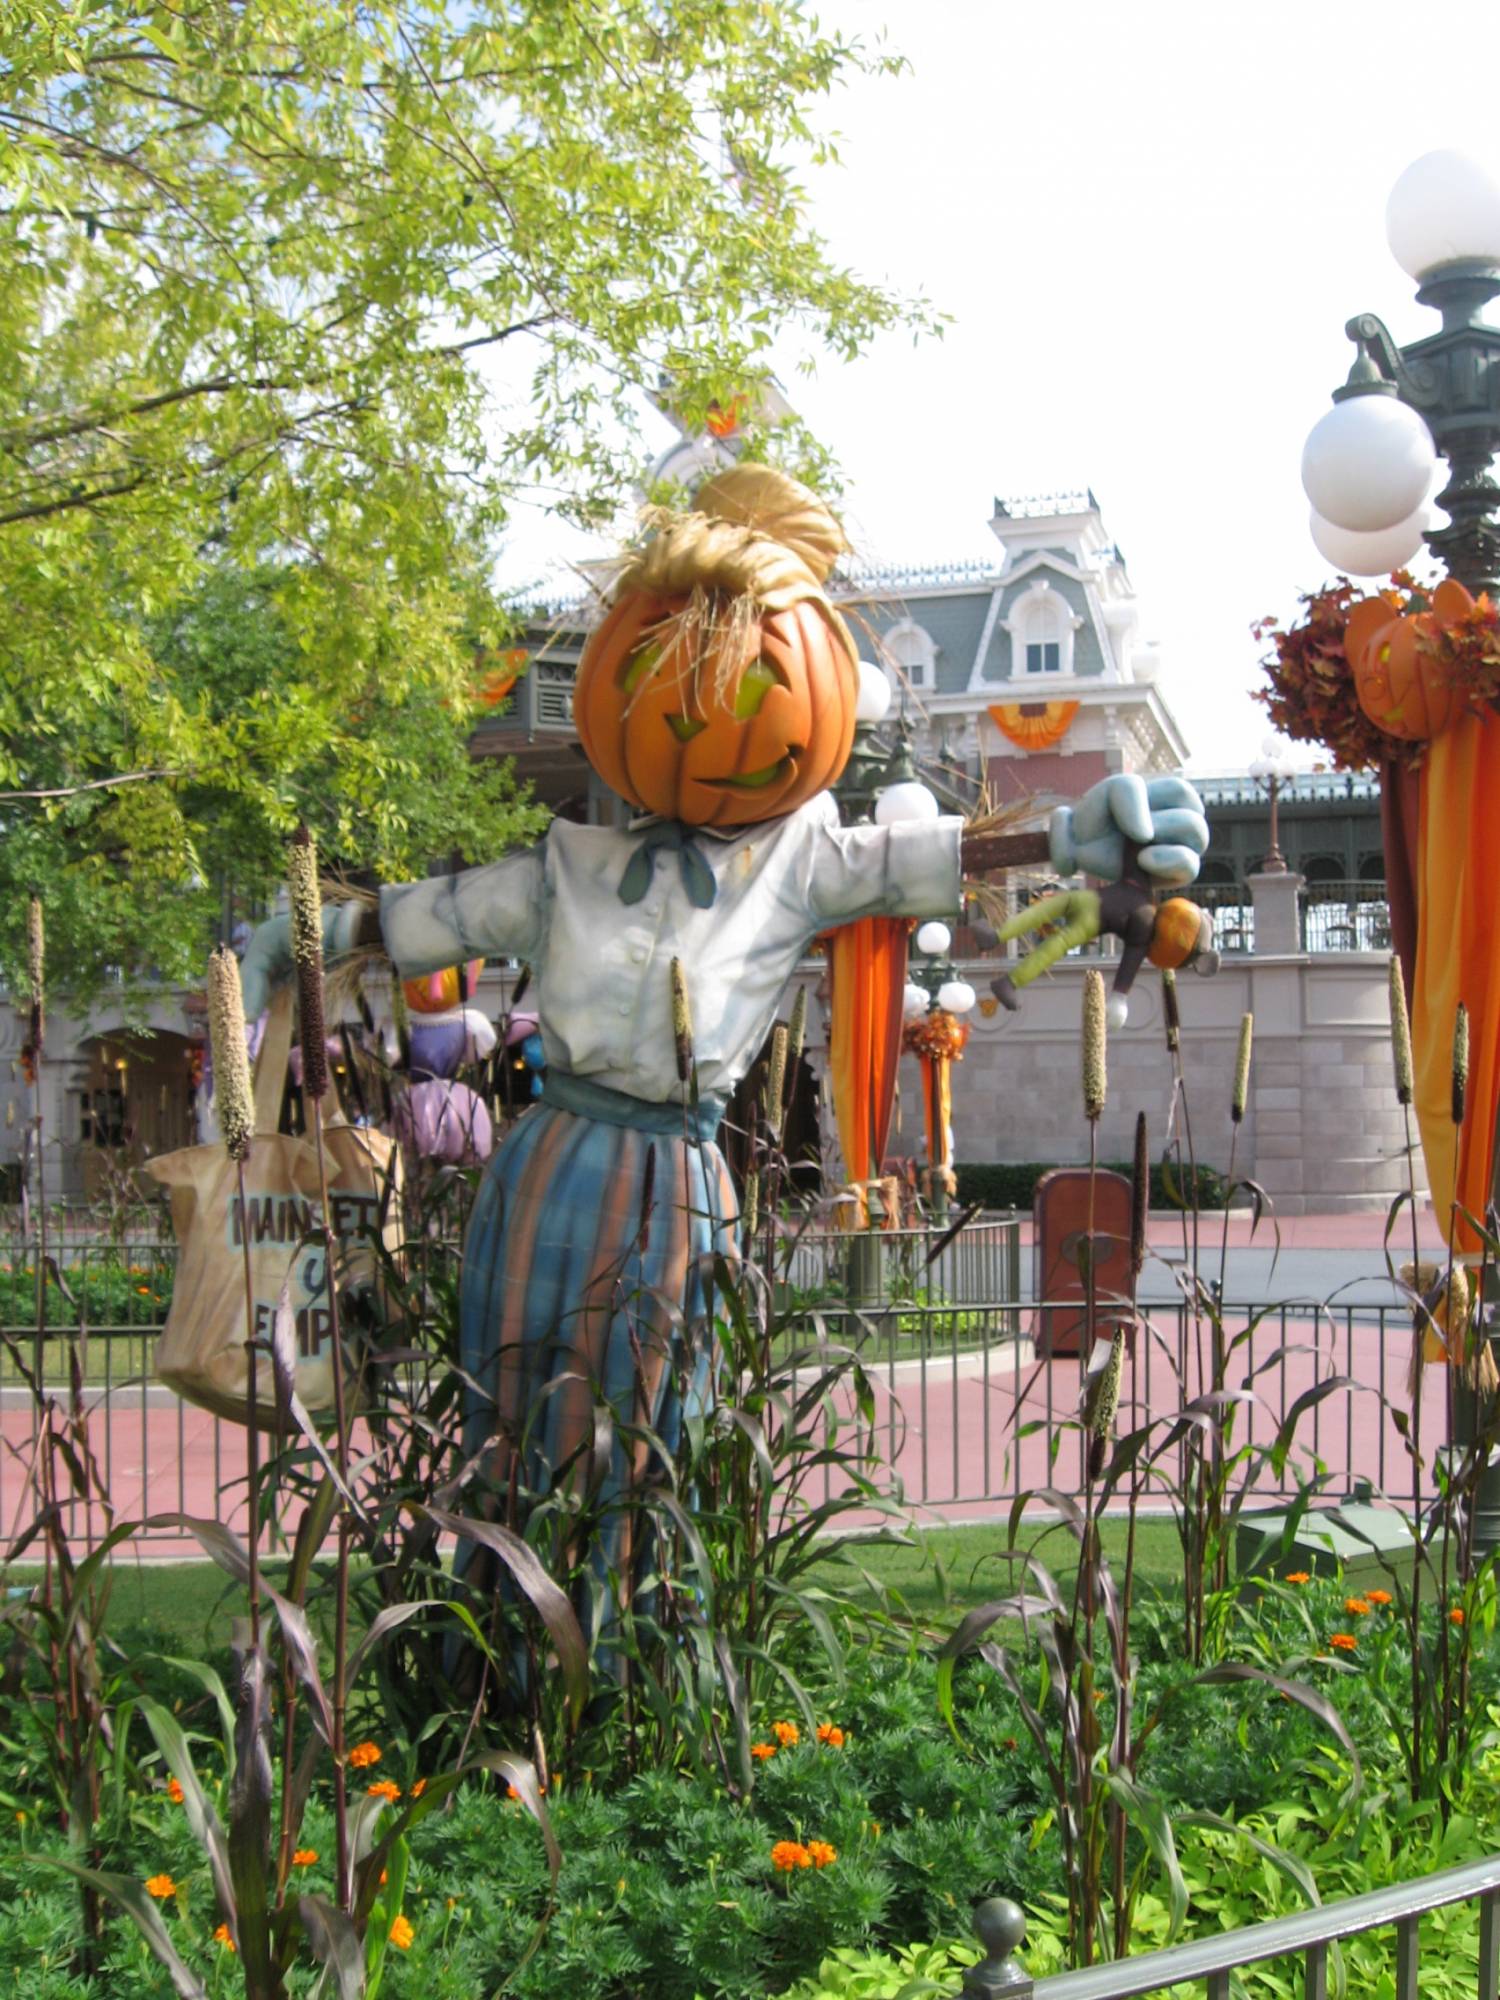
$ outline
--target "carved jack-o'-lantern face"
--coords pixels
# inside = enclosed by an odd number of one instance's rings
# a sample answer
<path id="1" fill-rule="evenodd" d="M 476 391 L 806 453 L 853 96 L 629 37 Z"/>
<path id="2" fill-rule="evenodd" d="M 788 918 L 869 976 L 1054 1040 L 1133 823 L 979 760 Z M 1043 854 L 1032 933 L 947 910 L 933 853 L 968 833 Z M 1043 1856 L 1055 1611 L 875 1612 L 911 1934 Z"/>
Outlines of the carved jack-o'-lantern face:
<path id="1" fill-rule="evenodd" d="M 835 781 L 844 768 L 852 742 L 857 681 L 855 664 L 841 635 L 813 601 L 747 619 L 724 616 L 707 628 L 678 622 L 688 600 L 630 590 L 591 637 L 580 664 L 574 702 L 575 721 L 585 753 L 601 778 L 626 800 L 648 811 L 700 826 L 733 826 L 786 815 Z"/>
<path id="2" fill-rule="evenodd" d="M 1350 614 L 1345 632 L 1345 653 L 1352 667 L 1358 699 L 1365 716 L 1386 734 L 1409 741 L 1424 741 L 1448 728 L 1468 711 L 1468 697 L 1432 654 L 1428 643 L 1438 628 L 1457 620 L 1474 602 L 1463 586 L 1448 578 L 1436 588 L 1430 613 L 1403 614 L 1379 596 L 1359 603 Z"/>

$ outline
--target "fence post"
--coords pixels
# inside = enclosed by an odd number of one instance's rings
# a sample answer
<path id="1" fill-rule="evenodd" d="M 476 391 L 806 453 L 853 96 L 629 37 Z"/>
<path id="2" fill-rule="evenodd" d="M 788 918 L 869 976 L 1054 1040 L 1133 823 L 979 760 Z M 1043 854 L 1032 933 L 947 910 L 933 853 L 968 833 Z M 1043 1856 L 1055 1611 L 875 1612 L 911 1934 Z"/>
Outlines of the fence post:
<path id="1" fill-rule="evenodd" d="M 983 1899 L 974 1910 L 973 1927 L 987 1955 L 966 1974 L 958 2000 L 1031 2000 L 1034 1989 L 1031 1977 L 1015 1954 L 1025 1937 L 1026 1915 L 1017 1903 L 1002 1896 Z"/>

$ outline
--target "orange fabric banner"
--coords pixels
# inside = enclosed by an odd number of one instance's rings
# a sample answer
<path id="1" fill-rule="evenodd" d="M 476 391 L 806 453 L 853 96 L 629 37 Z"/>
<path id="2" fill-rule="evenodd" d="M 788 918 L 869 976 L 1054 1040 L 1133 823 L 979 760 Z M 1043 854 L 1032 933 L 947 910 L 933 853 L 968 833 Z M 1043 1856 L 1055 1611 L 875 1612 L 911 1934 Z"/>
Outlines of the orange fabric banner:
<path id="1" fill-rule="evenodd" d="M 1454 1201 L 1482 1220 L 1489 1200 L 1497 1106 L 1500 1102 L 1500 775 L 1500 718 L 1489 712 L 1469 716 L 1433 738 L 1422 766 L 1418 858 L 1418 933 L 1412 1011 L 1415 1104 L 1436 1218 L 1447 1235 Z M 1461 1000 L 1469 1014 L 1470 1060 L 1466 1117 L 1460 1138 L 1451 1121 L 1451 1055 L 1455 1014 Z M 1473 1230 L 1459 1219 L 1452 1238 L 1455 1250 L 1477 1252 L 1481 1246 Z"/>
<path id="2" fill-rule="evenodd" d="M 1052 747 L 1063 738 L 1077 714 L 1080 704 L 1076 699 L 989 705 L 988 713 L 1004 736 L 1018 747 L 1035 751 Z"/>
<path id="3" fill-rule="evenodd" d="M 867 916 L 832 933 L 827 943 L 831 995 L 830 1070 L 835 1112 L 848 1177 L 857 1183 L 879 1174 L 889 1134 L 901 1040 L 909 919 Z"/>
<path id="4" fill-rule="evenodd" d="M 919 1057 L 923 1073 L 925 1118 L 929 1161 L 935 1167 L 950 1167 L 948 1136 L 952 1114 L 952 1064 L 950 1056 L 941 1055 Z"/>

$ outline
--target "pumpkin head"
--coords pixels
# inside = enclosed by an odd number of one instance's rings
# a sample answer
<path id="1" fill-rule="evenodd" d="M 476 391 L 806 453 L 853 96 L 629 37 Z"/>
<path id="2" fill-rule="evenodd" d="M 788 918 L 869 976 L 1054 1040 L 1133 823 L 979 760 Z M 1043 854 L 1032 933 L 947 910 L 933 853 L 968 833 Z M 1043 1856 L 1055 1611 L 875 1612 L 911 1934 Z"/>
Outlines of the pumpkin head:
<path id="1" fill-rule="evenodd" d="M 763 467 L 740 465 L 699 492 L 696 512 L 672 521 L 625 570 L 614 603 L 584 649 L 575 687 L 574 720 L 587 758 L 617 794 L 643 810 L 702 826 L 734 826 L 787 815 L 835 781 L 846 763 L 853 737 L 858 668 L 852 642 L 820 586 L 841 543 L 831 514 L 797 483 Z"/>
<path id="2" fill-rule="evenodd" d="M 477 985 L 484 963 L 482 958 L 470 962 L 466 968 L 450 967 L 439 972 L 403 981 L 403 992 L 408 1008 L 417 1014 L 434 1014 L 448 1011 L 458 1006 L 467 996 L 461 986 L 460 972 L 467 971 L 467 995 L 471 996 Z"/>
<path id="3" fill-rule="evenodd" d="M 664 599 L 643 591 L 626 594 L 592 638 L 580 665 L 574 701 L 575 724 L 589 762 L 610 787 L 639 808 L 701 826 L 738 825 L 785 815 L 830 785 L 842 771 L 851 747 L 857 686 L 854 665 L 843 640 L 812 601 L 745 619 L 713 614 L 696 627 L 685 599 Z"/>
<path id="4" fill-rule="evenodd" d="M 1176 970 L 1184 966 L 1201 950 L 1211 949 L 1212 943 L 1212 926 L 1209 920 L 1205 937 L 1205 910 L 1188 899 L 1176 896 L 1161 903 L 1156 910 L 1152 939 L 1147 951 L 1148 961 L 1160 968 Z"/>
<path id="5" fill-rule="evenodd" d="M 1437 629 L 1473 604 L 1465 588 L 1449 579 L 1436 588 L 1431 612 L 1403 614 L 1380 597 L 1365 600 L 1352 610 L 1345 630 L 1345 653 L 1352 669 L 1360 707 L 1369 720 L 1388 735 L 1410 741 L 1424 741 L 1454 724 L 1468 709 L 1467 697 L 1430 651 Z"/>

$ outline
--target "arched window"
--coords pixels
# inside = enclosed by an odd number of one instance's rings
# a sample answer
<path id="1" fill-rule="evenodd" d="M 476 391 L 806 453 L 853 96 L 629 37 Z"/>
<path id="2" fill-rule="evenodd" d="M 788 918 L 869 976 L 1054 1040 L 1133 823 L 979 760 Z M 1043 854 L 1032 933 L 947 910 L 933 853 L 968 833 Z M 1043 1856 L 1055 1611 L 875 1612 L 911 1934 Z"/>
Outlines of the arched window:
<path id="1" fill-rule="evenodd" d="M 1004 624 L 1011 637 L 1013 678 L 1022 679 L 1052 675 L 1069 676 L 1073 671 L 1074 634 L 1082 622 L 1065 598 L 1042 577 L 1014 601 Z"/>
<path id="2" fill-rule="evenodd" d="M 1062 619 L 1056 603 L 1045 603 L 1034 610 L 1027 623 L 1025 642 L 1024 669 L 1028 675 L 1061 672 L 1062 640 Z"/>
<path id="3" fill-rule="evenodd" d="M 915 691 L 932 689 L 935 684 L 935 663 L 936 647 L 929 634 L 912 620 L 906 618 L 894 626 L 884 635 L 884 645 L 888 660 L 897 670 L 894 676 L 898 694 L 903 684 Z"/>

